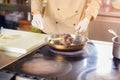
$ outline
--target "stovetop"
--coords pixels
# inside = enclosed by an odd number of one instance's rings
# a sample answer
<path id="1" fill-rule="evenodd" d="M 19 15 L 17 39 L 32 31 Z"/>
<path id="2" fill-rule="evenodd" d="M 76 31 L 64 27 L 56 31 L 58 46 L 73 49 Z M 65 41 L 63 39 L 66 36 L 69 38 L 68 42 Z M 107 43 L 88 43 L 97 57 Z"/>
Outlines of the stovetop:
<path id="1" fill-rule="evenodd" d="M 63 52 L 58 52 L 58 53 L 51 51 L 49 47 L 46 45 L 45 45 L 34 51 L 30 54 L 21 59 L 14 63 L 10 65 L 3 69 L 11 70 L 11 71 L 23 74 L 26 74 L 34 76 L 48 78 L 46 79 L 53 80 L 97 80 L 119 80 L 119 72 L 116 67 L 115 65 L 114 67 L 113 61 L 112 59 L 108 61 L 111 63 L 112 67 L 109 68 L 110 71 L 111 69 L 114 74 L 111 74 L 111 72 L 109 72 L 109 75 L 105 75 L 105 77 L 102 73 L 103 76 L 96 74 L 99 69 L 101 70 L 102 67 L 98 66 L 99 59 L 98 57 L 98 53 L 95 46 L 92 42 L 88 42 L 83 49 L 83 50 L 75 52 L 73 51 L 65 53 Z M 112 78 L 106 78 L 106 76 L 110 76 L 113 75 Z M 114 76 L 116 74 L 118 74 L 116 79 Z M 75 54 L 75 55 L 73 54 L 74 52 Z"/>

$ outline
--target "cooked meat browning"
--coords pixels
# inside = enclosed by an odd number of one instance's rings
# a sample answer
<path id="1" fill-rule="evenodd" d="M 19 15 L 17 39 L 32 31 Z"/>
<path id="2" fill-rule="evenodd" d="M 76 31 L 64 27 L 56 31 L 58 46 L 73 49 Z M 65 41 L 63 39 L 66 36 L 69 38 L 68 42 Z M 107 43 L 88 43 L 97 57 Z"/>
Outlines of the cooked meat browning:
<path id="1" fill-rule="evenodd" d="M 68 47 L 72 45 L 79 45 L 81 42 L 79 38 L 79 41 L 75 40 L 72 35 L 68 34 L 62 34 L 56 37 L 51 39 L 50 42 L 51 44 L 62 45 Z"/>
<path id="2" fill-rule="evenodd" d="M 70 36 L 72 35 L 67 34 L 63 34 L 62 36 L 61 34 L 62 40 L 60 40 L 60 43 L 65 46 L 70 46 L 72 44 L 73 40 L 74 39 Z"/>

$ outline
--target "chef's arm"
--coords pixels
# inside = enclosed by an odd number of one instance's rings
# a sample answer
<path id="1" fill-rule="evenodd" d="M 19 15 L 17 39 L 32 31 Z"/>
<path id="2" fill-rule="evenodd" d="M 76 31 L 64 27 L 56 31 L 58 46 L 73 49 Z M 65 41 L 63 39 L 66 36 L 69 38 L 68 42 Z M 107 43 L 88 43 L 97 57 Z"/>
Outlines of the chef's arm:
<path id="1" fill-rule="evenodd" d="M 33 16 L 33 18 L 31 22 L 33 27 L 37 28 L 41 30 L 45 29 L 44 28 L 43 22 L 42 13 L 41 14 L 42 10 L 42 0 L 31 0 L 31 12 Z"/>
<path id="2" fill-rule="evenodd" d="M 88 2 L 87 7 L 85 14 L 85 17 L 89 19 L 90 21 L 96 19 L 97 14 L 98 16 L 99 9 L 101 5 L 101 0 L 89 0 L 89 4 Z"/>
<path id="3" fill-rule="evenodd" d="M 75 30 L 79 33 L 82 33 L 86 31 L 89 23 L 90 21 L 95 19 L 98 13 L 101 3 L 101 1 L 99 0 L 86 0 L 90 2 L 88 2 L 89 4 L 87 6 L 85 13 L 85 18 L 79 22 L 75 29 L 77 29 Z"/>
<path id="4" fill-rule="evenodd" d="M 32 15 L 37 14 L 41 14 L 42 10 L 42 0 L 31 0 L 31 11 Z"/>

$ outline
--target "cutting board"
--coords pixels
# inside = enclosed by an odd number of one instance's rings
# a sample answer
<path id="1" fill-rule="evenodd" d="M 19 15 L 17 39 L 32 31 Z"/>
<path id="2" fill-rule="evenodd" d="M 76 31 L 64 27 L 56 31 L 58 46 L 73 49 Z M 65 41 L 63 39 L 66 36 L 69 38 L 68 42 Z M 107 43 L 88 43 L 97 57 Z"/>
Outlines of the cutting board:
<path id="1" fill-rule="evenodd" d="M 36 48 L 45 43 L 45 37 L 47 37 L 47 35 L 39 33 L 28 32 L 24 31 L 16 30 L 7 29 L 3 29 L 1 30 L 0 39 L 0 50 L 8 51 L 20 53 L 26 53 Z"/>

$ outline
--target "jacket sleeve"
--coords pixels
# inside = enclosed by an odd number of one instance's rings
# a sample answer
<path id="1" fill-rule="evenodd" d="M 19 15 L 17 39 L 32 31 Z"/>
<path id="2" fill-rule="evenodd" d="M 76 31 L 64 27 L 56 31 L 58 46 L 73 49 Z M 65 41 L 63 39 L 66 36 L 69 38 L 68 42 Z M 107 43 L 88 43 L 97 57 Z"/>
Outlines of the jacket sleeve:
<path id="1" fill-rule="evenodd" d="M 91 20 L 94 20 L 96 17 L 99 11 L 99 9 L 101 5 L 101 0 L 89 0 L 87 6 L 85 14 L 85 16 L 91 16 Z"/>
<path id="2" fill-rule="evenodd" d="M 40 14 L 42 10 L 42 0 L 31 0 L 31 10 L 32 14 Z"/>

